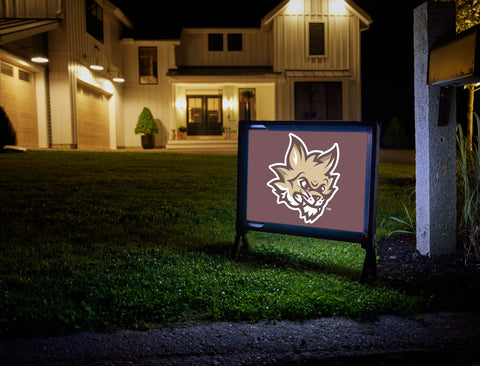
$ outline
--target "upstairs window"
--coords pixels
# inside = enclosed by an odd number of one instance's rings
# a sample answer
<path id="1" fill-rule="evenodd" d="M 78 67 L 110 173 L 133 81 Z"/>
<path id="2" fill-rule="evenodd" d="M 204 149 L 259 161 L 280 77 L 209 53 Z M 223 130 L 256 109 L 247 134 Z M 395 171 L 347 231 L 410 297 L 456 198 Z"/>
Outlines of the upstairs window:
<path id="1" fill-rule="evenodd" d="M 310 56 L 325 56 L 325 23 L 309 23 L 309 48 L 308 46 Z"/>
<path id="2" fill-rule="evenodd" d="M 99 41 L 103 43 L 104 36 L 103 29 L 103 9 L 93 0 L 86 0 L 86 24 L 87 32 L 92 36 Z"/>
<path id="3" fill-rule="evenodd" d="M 227 34 L 228 50 L 229 51 L 242 51 L 243 49 L 243 43 L 242 34 L 237 33 Z"/>
<path id="4" fill-rule="evenodd" d="M 223 51 L 223 34 L 217 33 L 211 33 L 209 34 L 208 35 L 208 50 L 211 51 Z"/>
<path id="5" fill-rule="evenodd" d="M 139 47 L 139 78 L 140 84 L 158 84 L 157 58 L 157 47 Z"/>

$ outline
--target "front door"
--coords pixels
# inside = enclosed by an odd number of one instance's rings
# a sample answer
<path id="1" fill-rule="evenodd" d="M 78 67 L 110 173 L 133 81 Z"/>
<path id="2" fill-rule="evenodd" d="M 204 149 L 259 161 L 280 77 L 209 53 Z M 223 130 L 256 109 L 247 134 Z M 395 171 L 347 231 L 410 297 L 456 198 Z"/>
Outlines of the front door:
<path id="1" fill-rule="evenodd" d="M 187 120 L 188 134 L 193 136 L 204 135 L 222 135 L 222 96 L 187 96 Z"/>

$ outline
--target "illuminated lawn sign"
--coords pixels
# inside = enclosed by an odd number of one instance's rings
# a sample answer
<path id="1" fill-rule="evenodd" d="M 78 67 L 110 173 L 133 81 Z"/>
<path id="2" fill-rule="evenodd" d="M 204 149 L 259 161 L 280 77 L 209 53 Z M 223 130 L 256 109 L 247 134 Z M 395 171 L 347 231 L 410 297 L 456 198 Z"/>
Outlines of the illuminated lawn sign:
<path id="1" fill-rule="evenodd" d="M 376 198 L 378 163 L 378 125 L 355 122 L 282 122 L 275 121 L 261 122 L 255 121 L 247 122 L 241 121 L 239 129 L 237 200 L 237 232 L 233 254 L 237 257 L 241 244 L 248 248 L 247 232 L 251 230 L 313 237 L 361 243 L 366 253 L 361 279 L 365 281 L 369 274 L 376 275 L 375 246 Z"/>

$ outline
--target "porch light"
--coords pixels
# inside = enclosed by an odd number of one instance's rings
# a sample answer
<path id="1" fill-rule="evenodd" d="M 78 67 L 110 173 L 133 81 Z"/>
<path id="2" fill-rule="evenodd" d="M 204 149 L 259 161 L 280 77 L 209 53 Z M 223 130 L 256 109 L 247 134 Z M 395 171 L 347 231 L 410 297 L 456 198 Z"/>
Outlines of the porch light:
<path id="1" fill-rule="evenodd" d="M 182 98 L 178 98 L 175 103 L 176 108 L 180 110 L 185 110 L 186 108 L 186 100 Z"/>
<path id="2" fill-rule="evenodd" d="M 335 1 L 331 2 L 331 13 L 334 15 L 346 15 L 347 13 L 347 11 L 343 0 L 333 0 Z"/>
<path id="3" fill-rule="evenodd" d="M 114 82 L 121 83 L 125 82 L 125 79 L 122 77 L 119 76 L 115 77 L 112 79 Z"/>
<path id="4" fill-rule="evenodd" d="M 299 14 L 303 11 L 303 7 L 304 5 L 302 0 L 291 0 L 288 4 L 286 10 L 286 14 L 291 15 L 295 15 Z"/>

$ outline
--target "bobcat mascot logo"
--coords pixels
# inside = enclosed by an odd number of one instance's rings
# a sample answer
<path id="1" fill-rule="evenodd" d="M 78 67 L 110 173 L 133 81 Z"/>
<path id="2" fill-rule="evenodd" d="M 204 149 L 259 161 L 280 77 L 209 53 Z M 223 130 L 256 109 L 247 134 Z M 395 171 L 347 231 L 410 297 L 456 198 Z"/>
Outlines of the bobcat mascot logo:
<path id="1" fill-rule="evenodd" d="M 341 174 L 335 172 L 339 158 L 339 148 L 337 143 L 334 143 L 332 147 L 324 152 L 317 150 L 308 151 L 304 142 L 297 136 L 291 133 L 289 133 L 290 143 L 285 155 L 284 163 L 278 163 L 269 165 L 270 170 L 274 173 L 276 177 L 267 183 L 277 197 L 277 203 L 286 205 L 289 209 L 298 211 L 301 219 L 308 224 L 312 224 L 322 216 L 328 203 L 334 196 L 338 190 L 337 182 Z"/>

